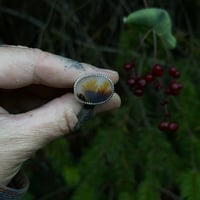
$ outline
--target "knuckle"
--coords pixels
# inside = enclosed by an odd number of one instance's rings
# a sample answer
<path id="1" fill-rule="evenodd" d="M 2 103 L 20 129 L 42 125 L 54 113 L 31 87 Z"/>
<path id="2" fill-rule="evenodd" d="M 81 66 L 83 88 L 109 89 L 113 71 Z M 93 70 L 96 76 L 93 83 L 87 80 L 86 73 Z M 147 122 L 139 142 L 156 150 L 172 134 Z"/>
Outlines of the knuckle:
<path id="1" fill-rule="evenodd" d="M 32 48 L 32 51 L 35 56 L 39 57 L 44 54 L 44 51 L 38 48 Z"/>
<path id="2" fill-rule="evenodd" d="M 33 82 L 36 83 L 40 83 L 41 81 L 40 73 L 41 69 L 41 64 L 42 62 L 43 64 L 48 57 L 49 55 L 50 54 L 42 50 L 37 48 L 33 48 L 31 52 L 32 63 L 33 75 L 33 80 L 34 78 Z"/>
<path id="3" fill-rule="evenodd" d="M 72 132 L 75 126 L 78 122 L 78 120 L 77 116 L 74 111 L 70 110 L 66 110 L 68 111 L 64 112 L 63 121 L 64 122 L 62 122 L 60 127 L 62 132 L 65 134 L 67 131 L 67 133 Z"/>
<path id="4" fill-rule="evenodd" d="M 48 53 L 40 49 L 36 48 L 34 48 L 33 50 L 32 48 L 33 61 L 34 59 L 35 66 L 39 66 L 41 62 L 43 62 L 46 58 L 48 55 Z"/>

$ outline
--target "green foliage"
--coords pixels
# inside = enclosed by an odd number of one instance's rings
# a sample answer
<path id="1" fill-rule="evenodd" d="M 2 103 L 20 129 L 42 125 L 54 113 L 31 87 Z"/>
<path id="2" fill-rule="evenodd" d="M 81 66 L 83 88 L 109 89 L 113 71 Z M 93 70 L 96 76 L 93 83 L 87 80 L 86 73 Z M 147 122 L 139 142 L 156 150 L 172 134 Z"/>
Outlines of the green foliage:
<path id="1" fill-rule="evenodd" d="M 63 171 L 63 177 L 66 181 L 69 186 L 73 186 L 79 183 L 80 177 L 79 172 L 75 166 L 66 166 Z"/>
<path id="2" fill-rule="evenodd" d="M 67 173 L 65 172 L 66 168 L 66 164 L 69 165 L 71 160 L 68 148 L 68 143 L 66 139 L 64 138 L 62 138 L 57 140 L 52 143 L 45 149 L 47 158 L 52 162 L 53 166 L 54 167 L 56 171 L 60 172 L 62 166 L 62 172 Z"/>
<path id="3" fill-rule="evenodd" d="M 119 193 L 119 200 L 134 200 L 133 195 L 131 193 L 122 191 L 122 192 Z"/>
<path id="4" fill-rule="evenodd" d="M 32 194 L 28 193 L 27 192 L 23 198 L 25 200 L 34 200 L 34 196 Z"/>
<path id="5" fill-rule="evenodd" d="M 181 195 L 184 199 L 189 200 L 195 200 L 200 199 L 200 194 L 199 190 L 200 186 L 200 172 L 195 170 L 191 171 L 184 171 L 180 177 L 179 176 L 180 185 Z"/>
<path id="6" fill-rule="evenodd" d="M 85 185 L 80 185 L 80 186 L 77 190 L 75 195 L 73 196 L 72 200 L 82 200 L 84 198 L 88 200 L 92 200 L 96 199 L 96 191 L 94 191 L 94 188 L 90 185 L 83 184 Z"/>
<path id="7" fill-rule="evenodd" d="M 156 98 L 154 93 L 149 93 L 143 97 L 130 97 L 131 93 L 125 92 L 128 97 L 125 102 L 129 104 L 129 120 L 132 124 L 127 126 L 130 132 L 134 129 L 137 134 L 134 134 L 134 140 L 138 140 L 136 146 L 140 155 L 135 157 L 140 159 L 136 161 L 136 166 L 138 166 L 142 172 L 140 174 L 140 178 L 137 182 L 136 187 L 137 199 L 140 200 L 148 199 L 161 200 L 162 188 L 167 191 L 169 191 L 169 198 L 174 189 L 181 193 L 180 198 L 192 199 L 196 200 L 200 198 L 199 185 L 199 177 L 197 169 L 199 168 L 199 155 L 200 151 L 199 130 L 199 123 L 200 113 L 196 111 L 200 108 L 199 100 L 199 81 L 198 64 L 193 62 L 197 52 L 196 50 L 190 59 L 182 57 L 175 60 L 174 64 L 181 72 L 181 81 L 185 87 L 179 97 L 169 99 L 172 102 L 169 108 L 172 113 L 172 120 L 178 121 L 180 125 L 179 131 L 176 133 L 162 133 L 156 129 L 160 116 L 158 111 L 162 108 L 159 107 L 159 99 Z M 120 39 L 122 51 L 127 51 L 126 57 L 121 57 L 117 60 L 122 64 L 127 62 L 130 50 L 133 50 L 132 54 L 135 58 L 136 68 L 139 66 L 145 66 L 139 71 L 144 73 L 146 67 L 148 68 L 153 64 L 150 56 L 142 57 L 138 52 L 134 52 L 134 48 L 131 47 L 136 44 L 135 39 L 130 40 L 131 35 L 137 36 L 137 32 L 141 30 L 134 28 L 127 28 L 122 34 Z M 166 58 L 161 54 L 159 54 L 159 62 L 166 65 Z M 143 50 L 145 55 L 151 55 L 149 49 L 146 48 Z M 151 44 L 148 39 L 144 44 L 147 47 Z M 164 192 L 164 196 L 168 197 L 168 192 Z M 176 177 L 181 177 L 177 184 Z M 158 49 L 162 48 L 160 45 Z M 154 116 L 154 120 L 153 118 L 149 116 Z"/>
<path id="8" fill-rule="evenodd" d="M 154 180 L 153 182 L 153 179 L 151 179 L 147 180 L 149 179 L 145 180 L 140 184 L 138 192 L 138 196 L 137 200 L 153 200 L 157 199 L 156 200 L 160 199 L 160 195 L 156 184 Z"/>
<path id="9" fill-rule="evenodd" d="M 119 191 L 123 188 L 124 191 L 133 191 L 134 181 L 134 162 L 135 158 L 133 144 L 129 141 L 131 138 L 123 127 L 123 120 L 117 124 L 115 124 L 117 118 L 124 118 L 124 111 L 119 111 L 112 115 L 112 119 L 108 118 L 107 125 L 100 128 L 91 144 L 91 148 L 90 148 L 85 152 L 80 164 L 79 165 L 79 169 L 83 179 L 80 186 L 80 191 L 82 191 L 85 186 L 89 185 L 96 191 L 100 191 L 98 195 L 100 199 L 106 199 L 104 192 L 105 190 L 110 196 L 113 192 L 113 190 Z M 81 198 L 82 192 L 79 192 L 79 188 L 78 191 L 75 195 L 77 199 Z M 131 195 L 131 192 L 126 195 Z"/>
<path id="10" fill-rule="evenodd" d="M 163 9 L 157 8 L 148 8 L 144 9 L 138 10 L 130 14 L 125 18 L 124 17 L 124 22 L 128 24 L 133 24 L 142 25 L 146 26 L 156 32 L 156 33 L 166 44 L 167 48 L 172 49 L 176 47 L 176 40 L 174 36 L 172 34 L 172 23 L 169 15 L 167 11 Z"/>

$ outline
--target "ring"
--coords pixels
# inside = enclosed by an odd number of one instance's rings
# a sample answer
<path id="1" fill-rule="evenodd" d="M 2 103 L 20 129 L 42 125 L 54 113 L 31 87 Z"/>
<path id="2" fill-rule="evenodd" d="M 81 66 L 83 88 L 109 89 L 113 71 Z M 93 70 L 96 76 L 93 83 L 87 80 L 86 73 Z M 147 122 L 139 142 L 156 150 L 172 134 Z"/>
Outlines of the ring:
<path id="1" fill-rule="evenodd" d="M 97 105 L 102 104 L 110 100 L 114 93 L 114 85 L 111 79 L 106 76 L 106 75 L 98 73 L 94 74 L 89 74 L 81 76 L 75 81 L 74 86 L 74 95 L 77 101 L 78 101 L 84 104 L 91 105 Z"/>

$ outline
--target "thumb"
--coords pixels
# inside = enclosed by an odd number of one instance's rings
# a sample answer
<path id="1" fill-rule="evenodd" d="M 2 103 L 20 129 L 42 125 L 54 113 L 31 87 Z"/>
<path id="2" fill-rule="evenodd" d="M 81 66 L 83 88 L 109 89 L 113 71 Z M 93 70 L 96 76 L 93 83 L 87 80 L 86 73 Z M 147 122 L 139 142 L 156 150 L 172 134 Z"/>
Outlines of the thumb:
<path id="1" fill-rule="evenodd" d="M 78 128 L 82 122 L 92 117 L 94 113 L 111 110 L 120 106 L 120 97 L 116 94 L 113 95 L 111 99 L 107 102 L 103 104 L 92 107 L 88 106 L 86 107 L 82 104 L 77 101 L 72 93 L 67 94 L 62 96 L 51 101 L 43 106 L 39 108 L 22 114 L 18 114 L 11 117 L 8 113 L 7 116 L 10 120 L 9 119 L 11 125 L 4 123 L 4 127 L 9 130 L 3 134 L 6 136 L 4 137 L 8 144 L 12 147 L 10 153 L 15 155 L 17 153 L 16 159 L 21 160 L 26 160 L 33 153 L 51 141 Z M 6 119 L 3 120 L 6 121 Z"/>
<path id="2" fill-rule="evenodd" d="M 50 141 L 56 138 L 68 133 L 72 131 L 78 122 L 78 118 L 77 116 L 82 106 L 79 102 L 76 101 L 73 94 L 67 94 L 55 99 L 50 102 L 39 108 L 22 114 L 18 114 L 16 118 L 19 123 L 23 125 L 23 129 L 28 131 L 26 134 L 27 138 L 28 136 L 36 146 L 35 149 L 37 150 Z"/>
<path id="3" fill-rule="evenodd" d="M 121 101 L 119 96 L 115 93 L 109 101 L 103 104 L 95 106 L 96 107 L 90 106 L 86 107 L 82 104 L 77 101 L 72 93 L 69 93 L 55 99 L 41 107 L 37 109 L 21 114 L 16 115 L 15 121 L 17 121 L 17 127 L 21 127 L 19 133 L 26 137 L 32 145 L 31 146 L 36 150 L 42 147 L 47 143 L 56 138 L 62 136 L 71 132 L 80 126 L 82 122 L 92 117 L 94 113 L 105 112 L 103 111 L 111 110 L 120 106 Z"/>
<path id="4" fill-rule="evenodd" d="M 7 184 L 17 172 L 20 168 L 21 164 L 30 157 L 32 153 L 43 147 L 48 142 L 71 131 L 76 127 L 78 123 L 87 118 L 93 114 L 93 110 L 84 108 L 78 101 L 76 101 L 73 94 L 69 93 L 53 100 L 47 104 L 37 109 L 28 112 L 23 114 L 12 115 L 5 113 L 0 114 L 0 124 L 1 128 L 0 133 L 0 161 L 1 165 L 0 172 L 0 184 Z M 120 106 L 120 98 L 116 93 L 109 101 L 104 104 L 96 106 L 94 109 L 94 113 L 113 109 Z"/>
<path id="5" fill-rule="evenodd" d="M 72 94 L 68 94 L 63 96 L 52 101 L 44 106 L 32 111 L 23 114 L 11 115 L 1 110 L 0 119 L 0 161 L 1 165 L 0 170 L 0 183 L 5 185 L 9 183 L 19 170 L 23 162 L 29 158 L 33 153 L 42 147 L 48 142 L 54 138 L 62 135 L 69 132 L 77 122 L 78 120 L 76 116 L 81 107 L 81 105 L 75 101 Z"/>
<path id="6" fill-rule="evenodd" d="M 42 147 L 47 143 L 54 139 L 70 132 L 79 127 L 80 124 L 91 117 L 95 114 L 104 111 L 111 110 L 120 106 L 120 97 L 115 93 L 109 101 L 101 105 L 98 105 L 94 107 L 86 107 L 81 104 L 77 101 L 72 93 L 67 94 L 55 99 L 41 107 L 23 114 L 17 114 L 16 118 L 19 124 L 18 127 L 22 127 L 25 131 L 21 131 L 24 136 L 29 139 L 29 143 L 32 143 L 33 151 L 38 149 Z"/>

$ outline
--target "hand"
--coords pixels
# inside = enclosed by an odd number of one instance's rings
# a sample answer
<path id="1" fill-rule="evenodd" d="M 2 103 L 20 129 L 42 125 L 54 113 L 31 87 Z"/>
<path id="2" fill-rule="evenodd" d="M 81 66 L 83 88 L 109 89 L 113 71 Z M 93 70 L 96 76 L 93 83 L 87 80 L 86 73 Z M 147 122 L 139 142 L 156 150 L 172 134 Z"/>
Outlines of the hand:
<path id="1" fill-rule="evenodd" d="M 34 152 L 41 148 L 46 144 L 56 138 L 73 131 L 74 127 L 84 118 L 79 115 L 84 112 L 82 106 L 76 99 L 70 91 L 75 81 L 80 75 L 90 73 L 97 72 L 106 74 L 115 84 L 118 80 L 118 73 L 113 71 L 97 68 L 88 64 L 81 63 L 36 49 L 31 49 L 26 47 L 16 46 L 2 46 L 0 49 L 0 105 L 3 107 L 0 107 L 0 184 L 7 185 L 19 170 L 23 162 L 29 158 Z M 95 106 L 94 110 L 94 114 L 112 109 L 120 106 L 120 99 L 118 95 L 114 94 L 111 100 L 101 105 Z"/>

